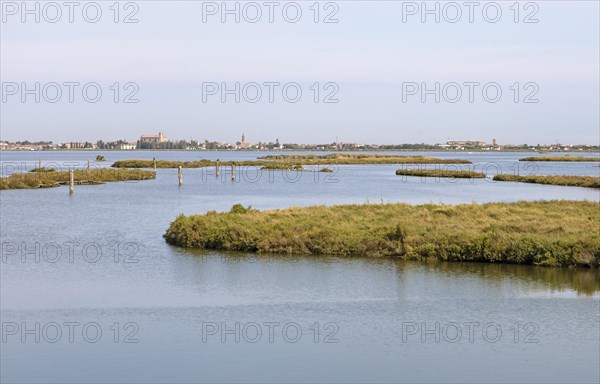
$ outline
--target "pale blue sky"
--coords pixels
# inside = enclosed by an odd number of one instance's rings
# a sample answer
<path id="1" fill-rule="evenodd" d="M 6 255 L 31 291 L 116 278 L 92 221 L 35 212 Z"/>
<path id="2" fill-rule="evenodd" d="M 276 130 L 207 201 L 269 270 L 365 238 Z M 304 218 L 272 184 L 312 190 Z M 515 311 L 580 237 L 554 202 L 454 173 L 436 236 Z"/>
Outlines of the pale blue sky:
<path id="1" fill-rule="evenodd" d="M 59 103 L 23 103 L 14 95 L 1 104 L 1 140 L 113 140 L 120 139 L 135 140 L 142 133 L 164 132 L 172 139 L 236 141 L 243 130 L 250 141 L 273 141 L 313 143 L 334 141 L 378 143 L 442 142 L 451 139 L 496 140 L 501 143 L 599 143 L 600 70 L 599 9 L 598 1 L 538 1 L 537 24 L 514 23 L 511 2 L 500 2 L 503 13 L 499 23 L 487 23 L 476 8 L 474 23 L 468 23 L 466 13 L 458 23 L 420 21 L 418 14 L 402 23 L 402 2 L 338 1 L 337 24 L 314 23 L 310 2 L 298 2 L 304 11 L 299 23 L 286 23 L 277 12 L 275 23 L 221 23 L 216 15 L 202 23 L 202 2 L 138 1 L 137 25 L 112 22 L 111 1 L 102 3 L 103 17 L 97 24 L 86 23 L 76 11 L 74 23 L 67 23 L 65 14 L 59 23 L 21 23 L 17 16 L 9 16 L 1 25 L 1 82 L 98 82 L 104 91 L 101 101 L 92 105 L 78 97 L 72 105 L 64 97 Z M 264 96 L 260 103 L 221 103 L 216 96 L 202 103 L 202 82 L 298 82 L 304 91 L 301 101 L 293 105 L 278 97 L 271 105 Z M 473 104 L 464 99 L 457 103 L 421 102 L 417 95 L 402 103 L 402 83 L 497 82 L 504 93 L 500 103 L 486 103 L 478 93 Z M 339 84 L 338 104 L 314 104 L 309 86 L 314 82 Z M 139 84 L 138 104 L 113 103 L 109 86 L 115 82 Z M 514 103 L 511 84 L 538 83 L 537 104 Z M 527 14 L 530 10 L 521 10 L 521 19 Z M 521 99 L 529 92 L 521 91 Z"/>

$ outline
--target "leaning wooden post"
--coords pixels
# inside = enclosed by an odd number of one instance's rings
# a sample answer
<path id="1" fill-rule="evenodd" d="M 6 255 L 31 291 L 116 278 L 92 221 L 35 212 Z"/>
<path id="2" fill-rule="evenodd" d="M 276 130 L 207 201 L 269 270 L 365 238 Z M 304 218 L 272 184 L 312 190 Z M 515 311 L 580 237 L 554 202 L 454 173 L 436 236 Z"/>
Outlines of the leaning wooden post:
<path id="1" fill-rule="evenodd" d="M 40 158 L 39 163 L 39 165 L 38 168 L 40 172 L 42 169 L 42 161 Z"/>
<path id="2" fill-rule="evenodd" d="M 178 173 L 179 185 L 180 187 L 183 183 L 183 175 L 182 166 L 179 166 L 178 169 Z"/>
<path id="3" fill-rule="evenodd" d="M 91 165 L 89 158 L 87 161 L 87 172 L 89 177 L 90 173 L 90 168 L 91 170 L 90 163 Z"/>
<path id="4" fill-rule="evenodd" d="M 216 175 L 218 178 L 220 171 L 220 162 L 218 158 L 216 161 Z"/>
<path id="5" fill-rule="evenodd" d="M 236 177 L 235 172 L 235 165 L 233 162 L 231 166 L 232 176 L 232 181 L 235 181 Z"/>
<path id="6" fill-rule="evenodd" d="M 72 169 L 70 172 L 69 189 L 69 194 L 72 195 L 74 194 L 74 173 Z"/>

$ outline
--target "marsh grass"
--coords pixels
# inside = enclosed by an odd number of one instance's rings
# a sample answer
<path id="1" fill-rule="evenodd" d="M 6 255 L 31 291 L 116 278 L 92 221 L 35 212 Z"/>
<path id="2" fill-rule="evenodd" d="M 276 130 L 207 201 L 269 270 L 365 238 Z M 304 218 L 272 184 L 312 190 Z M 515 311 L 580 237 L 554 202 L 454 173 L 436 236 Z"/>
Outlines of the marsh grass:
<path id="1" fill-rule="evenodd" d="M 349 154 L 335 153 L 326 155 L 316 155 L 312 154 L 306 155 L 271 155 L 260 157 L 257 159 L 273 161 L 295 161 L 304 165 L 333 164 L 337 165 L 352 164 L 470 164 L 471 162 L 467 160 L 453 159 L 443 159 L 418 155 L 412 156 L 393 155 L 381 154 Z"/>
<path id="2" fill-rule="evenodd" d="M 189 161 L 184 162 L 178 161 L 156 160 L 156 168 L 178 168 L 180 165 L 184 168 L 198 168 L 207 167 L 213 165 L 214 167 L 214 162 L 207 160 L 201 160 L 189 162 Z M 154 168 L 154 160 L 145 160 L 133 159 L 131 160 L 121 160 L 115 161 L 112 165 L 113 168 Z"/>
<path id="3" fill-rule="evenodd" d="M 544 162 L 600 162 L 600 157 L 587 157 L 581 156 L 563 155 L 561 156 L 535 156 L 523 158 L 519 159 L 519 161 L 524 161 L 537 162 L 535 161 Z"/>
<path id="4" fill-rule="evenodd" d="M 494 176 L 493 180 L 498 181 L 519 182 L 540 184 L 564 186 L 572 186 L 594 188 L 600 188 L 600 177 L 590 176 L 544 176 L 540 175 L 526 176 L 522 176 L 503 174 Z"/>
<path id="5" fill-rule="evenodd" d="M 37 167 L 29 171 L 30 172 L 34 173 L 43 172 L 54 172 L 57 170 L 53 168 L 47 168 L 43 167 L 41 168 Z"/>
<path id="6" fill-rule="evenodd" d="M 280 210 L 219 213 L 212 211 L 203 215 L 187 216 L 181 215 L 170 225 L 164 237 L 169 244 L 185 247 L 231 251 L 294 254 L 317 254 L 343 256 L 359 255 L 374 257 L 390 256 L 419 260 L 433 259 L 451 261 L 469 261 L 541 265 L 566 267 L 575 266 L 597 267 L 600 261 L 600 205 L 596 202 L 553 201 L 549 202 L 535 202 L 468 204 L 452 206 L 428 204 L 416 206 L 405 204 L 342 205 L 331 207 L 320 206 Z"/>
<path id="7" fill-rule="evenodd" d="M 288 163 L 269 163 L 271 164 L 266 164 L 262 166 L 261 167 L 262 170 L 280 170 L 297 171 L 301 171 L 305 170 L 302 165 L 298 164 Z"/>
<path id="8" fill-rule="evenodd" d="M 408 170 L 400 169 L 396 171 L 396 175 L 409 176 L 433 177 L 446 178 L 485 178 L 486 176 L 484 173 L 471 171 L 444 170 Z"/>
<path id="9" fill-rule="evenodd" d="M 177 168 L 180 166 L 183 168 L 203 168 L 216 166 L 216 161 L 202 159 L 195 161 L 179 161 L 157 160 L 156 165 L 157 168 Z M 251 160 L 249 161 L 220 161 L 219 164 L 223 167 L 228 167 L 233 165 L 238 166 L 275 166 L 280 165 L 290 167 L 298 162 L 289 163 L 289 162 L 274 163 L 276 162 Z M 121 160 L 115 161 L 112 165 L 113 168 L 154 168 L 154 160 L 134 160 Z M 280 170 L 284 168 L 276 168 Z"/>
<path id="10" fill-rule="evenodd" d="M 69 183 L 70 173 L 66 171 L 63 172 L 55 171 L 53 172 L 40 172 L 24 174 L 13 174 L 7 177 L 0 178 L 0 190 L 15 189 L 28 189 L 58 187 Z M 154 179 L 157 176 L 155 172 L 139 170 L 119 169 L 104 169 L 84 170 L 74 170 L 74 180 L 76 184 L 100 184 L 108 182 L 113 182 Z"/>
<path id="11" fill-rule="evenodd" d="M 256 160 L 238 161 L 220 161 L 220 166 L 258 166 L 267 169 L 284 170 L 296 167 L 315 165 L 341 165 L 364 164 L 470 164 L 471 162 L 466 160 L 448 159 L 441 159 L 433 157 L 417 156 L 379 155 L 355 154 L 332 154 L 330 155 L 272 155 L 260 157 Z M 177 161 L 157 160 L 156 165 L 157 168 L 177 168 L 181 166 L 184 168 L 197 168 L 212 167 L 216 165 L 215 161 L 203 159 L 198 161 L 185 162 Z M 153 168 L 154 164 L 153 160 L 134 160 L 119 160 L 114 162 L 112 167 L 117 168 Z"/>

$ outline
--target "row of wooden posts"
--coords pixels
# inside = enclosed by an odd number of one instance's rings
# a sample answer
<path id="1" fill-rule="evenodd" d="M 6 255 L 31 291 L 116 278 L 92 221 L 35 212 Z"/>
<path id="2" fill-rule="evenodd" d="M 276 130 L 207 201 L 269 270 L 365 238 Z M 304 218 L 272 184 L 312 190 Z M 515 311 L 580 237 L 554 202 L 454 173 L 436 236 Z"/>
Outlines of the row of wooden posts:
<path id="1" fill-rule="evenodd" d="M 178 174 L 179 186 L 183 186 L 183 170 L 182 166 L 178 166 Z M 221 165 L 219 160 L 217 160 L 215 166 L 215 170 L 217 178 L 220 174 L 220 169 Z M 232 164 L 231 167 L 232 181 L 236 181 L 236 172 L 235 165 Z M 156 160 L 154 160 L 154 168 L 156 172 Z"/>
<path id="2" fill-rule="evenodd" d="M 69 193 L 70 195 L 74 194 L 74 173 L 71 169 L 69 180 Z M 183 186 L 183 170 L 182 166 L 178 166 L 178 182 L 179 186 Z M 219 177 L 221 165 L 218 159 L 215 166 L 216 176 Z M 236 174 L 235 165 L 231 164 L 232 181 L 236 181 Z M 87 162 L 87 171 L 89 172 L 91 169 L 91 163 L 89 159 Z M 157 164 L 156 159 L 153 159 L 153 162 L 155 173 L 157 169 Z M 42 161 L 40 158 L 39 163 L 39 168 L 41 172 L 42 166 Z"/>

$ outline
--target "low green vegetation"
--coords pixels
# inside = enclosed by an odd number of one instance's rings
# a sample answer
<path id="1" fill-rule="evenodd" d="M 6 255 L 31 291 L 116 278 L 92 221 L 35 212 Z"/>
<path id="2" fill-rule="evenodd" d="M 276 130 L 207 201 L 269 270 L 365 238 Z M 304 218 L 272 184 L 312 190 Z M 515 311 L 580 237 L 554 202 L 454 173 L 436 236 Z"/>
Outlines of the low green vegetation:
<path id="1" fill-rule="evenodd" d="M 564 155 L 560 156 L 535 156 L 523 158 L 519 159 L 519 161 L 542 162 L 600 162 L 600 157 L 587 157 L 581 156 Z"/>
<path id="2" fill-rule="evenodd" d="M 595 188 L 600 188 L 600 177 L 590 176 L 544 176 L 540 175 L 526 176 L 522 176 L 503 174 L 494 176 L 493 180 L 498 181 L 519 182 L 541 184 L 564 186 L 571 186 Z"/>
<path id="3" fill-rule="evenodd" d="M 29 171 L 30 172 L 34 173 L 43 172 L 54 172 L 57 170 L 53 168 L 47 168 L 43 167 L 41 168 L 37 167 Z"/>
<path id="4" fill-rule="evenodd" d="M 295 166 L 324 165 L 369 164 L 470 164 L 471 162 L 466 160 L 448 159 L 441 159 L 433 157 L 419 156 L 382 155 L 378 154 L 331 154 L 329 155 L 272 155 L 260 157 L 256 160 L 240 161 L 221 161 L 219 165 L 226 166 L 258 166 L 267 169 L 291 169 Z M 177 168 L 180 166 L 184 168 L 195 168 L 212 167 L 216 165 L 215 161 L 203 159 L 201 160 L 184 162 L 178 161 L 156 160 L 156 168 Z M 115 161 L 112 167 L 117 168 L 154 168 L 154 160 L 133 160 L 123 160 Z"/>
<path id="5" fill-rule="evenodd" d="M 199 168 L 212 167 L 216 166 L 216 161 L 213 161 L 205 159 L 194 161 L 179 161 L 157 160 L 156 163 L 156 168 L 177 168 L 181 166 L 183 168 Z M 112 165 L 113 168 L 154 168 L 154 160 L 133 160 L 121 160 L 115 161 Z M 274 166 L 278 164 L 274 162 L 250 160 L 251 161 L 220 161 L 219 164 L 223 167 L 228 167 L 233 165 L 238 166 Z M 289 163 L 282 163 L 282 165 L 289 166 L 294 165 Z"/>
<path id="6" fill-rule="evenodd" d="M 260 157 L 258 159 L 274 161 L 295 161 L 304 165 L 333 164 L 333 165 L 354 164 L 470 164 L 471 162 L 467 160 L 451 159 L 442 159 L 434 157 L 422 156 L 418 155 L 412 156 L 408 156 L 381 154 L 336 153 L 325 155 L 316 155 L 312 154 L 304 155 L 271 155 Z"/>
<path id="7" fill-rule="evenodd" d="M 235 251 L 289 254 L 358 255 L 375 257 L 390 256 L 419 260 L 432 259 L 451 261 L 471 261 L 569 267 L 575 266 L 598 267 L 600 260 L 600 202 L 551 201 L 547 202 L 535 202 L 468 204 L 452 206 L 430 204 L 417 206 L 400 204 L 322 206 L 264 211 L 235 208 L 229 213 L 209 212 L 203 215 L 186 216 L 181 215 L 170 225 L 164 237 L 169 244 L 183 247 Z"/>
<path id="8" fill-rule="evenodd" d="M 0 190 L 17 189 L 31 189 L 57 187 L 63 185 L 68 185 L 70 178 L 70 172 L 66 171 L 63 172 L 56 171 L 52 172 L 42 172 L 23 174 L 13 174 L 7 177 L 0 178 Z M 155 179 L 156 173 L 152 171 L 121 169 L 95 169 L 90 171 L 84 170 L 78 170 L 74 171 L 74 180 L 75 184 L 84 185 L 100 184 L 108 182 L 113 182 Z"/>
<path id="9" fill-rule="evenodd" d="M 190 161 L 183 162 L 177 161 L 156 160 L 156 168 L 178 168 L 180 165 L 184 168 L 198 168 L 207 167 L 213 165 L 214 167 L 214 163 L 209 160 L 201 160 L 189 162 Z M 112 165 L 113 168 L 154 168 L 154 160 L 142 160 L 134 159 L 132 160 L 121 160 L 115 161 Z"/>
<path id="10" fill-rule="evenodd" d="M 97 155 L 96 157 L 96 161 L 99 162 L 101 162 L 106 161 L 105 157 L 102 155 Z"/>
<path id="11" fill-rule="evenodd" d="M 236 213 L 241 214 L 250 212 L 254 211 L 252 208 L 252 206 L 245 207 L 241 204 L 237 203 L 239 204 L 234 204 L 229 212 L 232 213 Z"/>
<path id="12" fill-rule="evenodd" d="M 334 171 L 333 169 L 329 168 L 325 167 L 327 168 L 322 168 L 318 171 L 320 172 L 327 173 L 333 173 Z"/>
<path id="13" fill-rule="evenodd" d="M 486 174 L 479 172 L 469 171 L 447 170 L 406 170 L 400 169 L 396 171 L 396 175 L 411 176 L 431 177 L 448 178 L 485 178 Z"/>
<path id="14" fill-rule="evenodd" d="M 298 171 L 302 171 L 304 170 L 303 166 L 299 164 L 281 163 L 269 163 L 271 164 L 266 164 L 262 166 L 261 167 L 262 170 L 279 170 Z"/>

